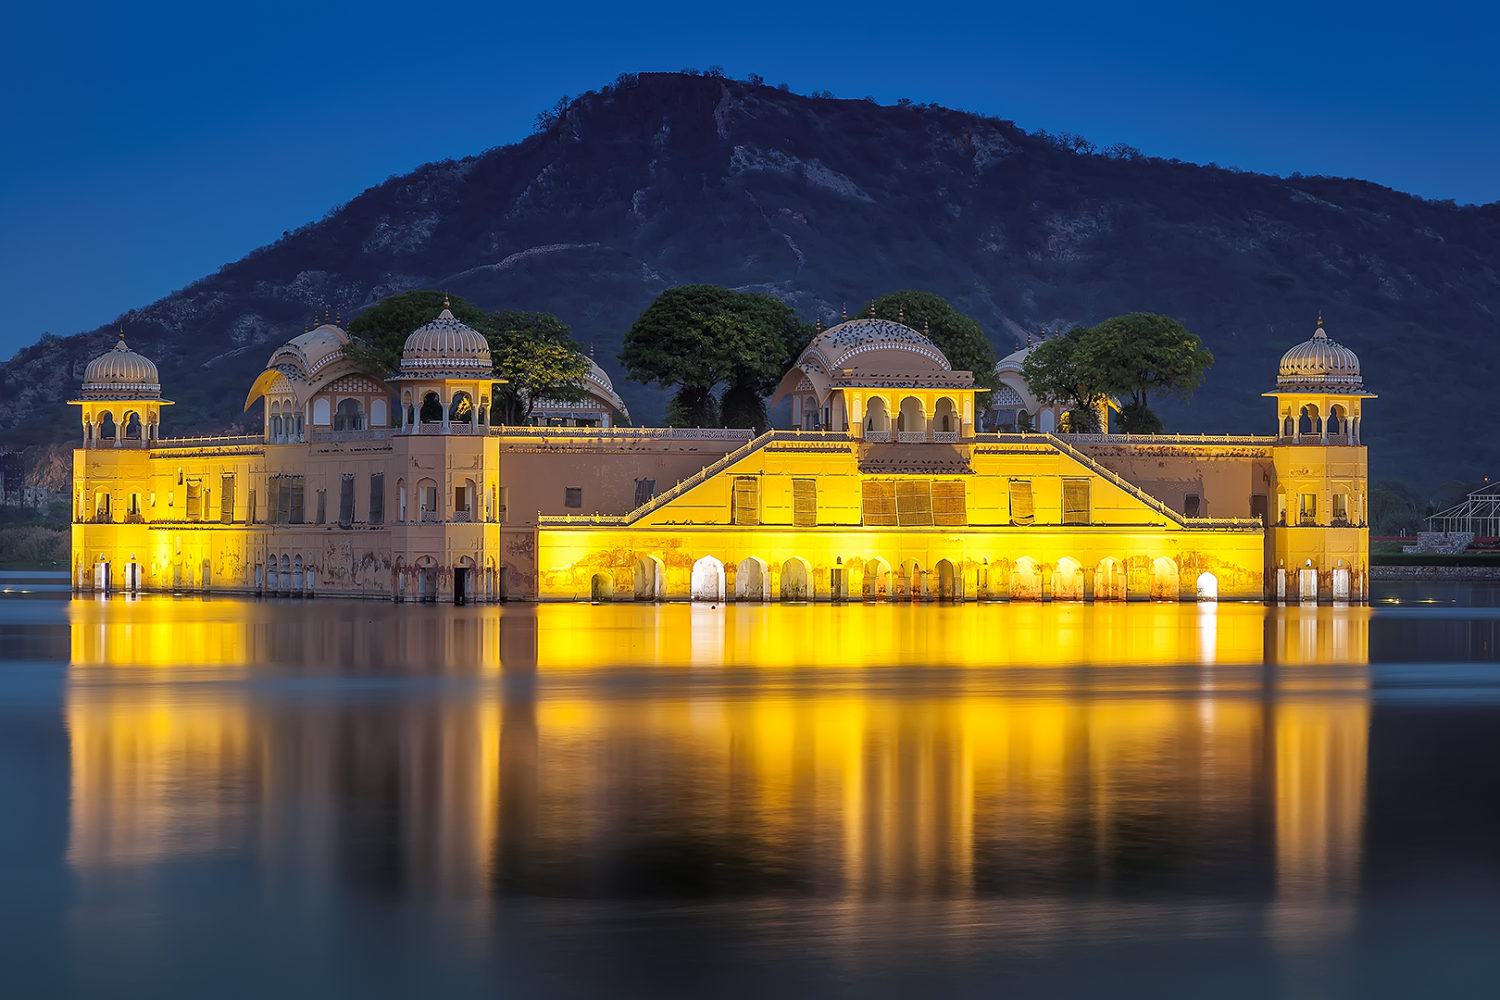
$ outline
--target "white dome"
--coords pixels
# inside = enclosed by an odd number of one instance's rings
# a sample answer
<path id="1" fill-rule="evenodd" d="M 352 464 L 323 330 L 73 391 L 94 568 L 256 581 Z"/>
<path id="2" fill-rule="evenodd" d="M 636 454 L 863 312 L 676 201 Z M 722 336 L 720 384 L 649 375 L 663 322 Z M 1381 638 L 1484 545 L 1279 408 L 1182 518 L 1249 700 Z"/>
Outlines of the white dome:
<path id="1" fill-rule="evenodd" d="M 400 378 L 439 377 L 487 377 L 494 371 L 488 342 L 482 334 L 459 321 L 446 306 L 436 319 L 413 332 L 405 341 L 400 368 Z"/>
<path id="2" fill-rule="evenodd" d="M 951 370 L 951 364 L 930 339 L 912 328 L 891 320 L 875 318 L 862 318 L 839 323 L 815 337 L 803 353 L 802 357 L 817 356 L 830 374 L 846 367 L 897 371 L 930 370 L 935 366 L 943 370 Z"/>
<path id="3" fill-rule="evenodd" d="M 1356 354 L 1327 336 L 1320 317 L 1313 336 L 1308 340 L 1291 348 L 1281 358 L 1278 377 L 1278 387 L 1342 388 L 1358 388 L 1362 386 L 1360 364 Z"/>
<path id="4" fill-rule="evenodd" d="M 85 369 L 82 387 L 83 397 L 87 399 L 133 399 L 160 398 L 161 392 L 158 370 L 153 362 L 129 349 L 122 330 L 113 349 L 91 361 Z"/>

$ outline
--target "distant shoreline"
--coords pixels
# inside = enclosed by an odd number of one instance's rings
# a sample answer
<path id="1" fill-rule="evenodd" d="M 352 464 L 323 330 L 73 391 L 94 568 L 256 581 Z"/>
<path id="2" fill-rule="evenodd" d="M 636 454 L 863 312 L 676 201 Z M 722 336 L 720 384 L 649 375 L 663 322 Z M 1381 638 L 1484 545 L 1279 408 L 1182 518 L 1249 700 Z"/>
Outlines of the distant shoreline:
<path id="1" fill-rule="evenodd" d="M 1468 565 L 1457 563 L 1446 565 L 1385 565 L 1373 564 L 1370 568 L 1370 578 L 1374 580 L 1430 580 L 1453 581 L 1500 581 L 1500 566 L 1488 565 Z"/>

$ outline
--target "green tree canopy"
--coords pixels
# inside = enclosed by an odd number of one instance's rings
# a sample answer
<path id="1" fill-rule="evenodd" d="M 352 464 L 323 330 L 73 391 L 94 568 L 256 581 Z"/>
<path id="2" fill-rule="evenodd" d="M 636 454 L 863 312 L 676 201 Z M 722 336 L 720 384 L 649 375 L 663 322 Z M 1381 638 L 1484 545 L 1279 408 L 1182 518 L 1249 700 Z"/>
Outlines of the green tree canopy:
<path id="1" fill-rule="evenodd" d="M 1205 372 L 1215 359 L 1198 338 L 1171 317 L 1150 313 L 1134 312 L 1104 320 L 1090 330 L 1090 339 L 1095 341 L 1094 356 L 1105 368 L 1108 383 L 1113 394 L 1123 397 L 1128 395 L 1132 404 L 1144 413 L 1149 411 L 1149 392 L 1172 394 L 1185 401 L 1202 382 Z"/>
<path id="2" fill-rule="evenodd" d="M 496 374 L 507 380 L 506 385 L 497 385 L 494 390 L 494 406 L 499 423 L 523 424 L 531 415 L 537 403 L 544 400 L 572 403 L 581 401 L 588 395 L 583 381 L 591 368 L 579 344 L 572 340 L 568 326 L 551 313 L 502 310 L 486 315 L 488 328 L 483 330 L 490 345 Z"/>
<path id="3" fill-rule="evenodd" d="M 957 310 L 943 298 L 931 292 L 919 290 L 901 290 L 886 294 L 867 303 L 861 315 L 874 315 L 881 318 L 897 320 L 914 329 L 925 332 L 948 359 L 954 370 L 971 371 L 978 386 L 992 390 L 1000 387 L 995 372 L 996 357 L 994 348 L 978 322 Z"/>
<path id="4" fill-rule="evenodd" d="M 1028 353 L 1022 363 L 1022 374 L 1034 396 L 1048 405 L 1069 405 L 1069 429 L 1076 433 L 1098 430 L 1097 408 L 1112 394 L 1106 367 L 1096 355 L 1097 342 L 1091 338 L 1091 328 L 1077 327 L 1064 334 L 1045 339 Z"/>
<path id="5" fill-rule="evenodd" d="M 1121 408 L 1122 427 L 1132 433 L 1154 433 L 1162 429 L 1161 421 L 1149 407 L 1149 393 L 1162 391 L 1187 400 L 1214 359 L 1198 338 L 1170 317 L 1147 313 L 1132 313 L 1107 319 L 1093 327 L 1078 327 L 1061 337 L 1049 338 L 1027 355 L 1021 371 L 1036 397 L 1050 404 L 1077 404 L 1070 412 L 1070 430 L 1097 429 L 1097 418 L 1092 415 L 1104 399 L 1114 396 L 1129 400 Z"/>
<path id="6" fill-rule="evenodd" d="M 674 426 L 715 426 L 720 424 L 763 428 L 767 420 L 764 399 L 810 338 L 812 331 L 785 303 L 769 295 L 741 292 L 715 285 L 683 285 L 662 292 L 628 330 L 620 357 L 632 379 L 678 389 L 668 407 L 668 423 Z M 722 386 L 722 400 L 714 394 Z"/>

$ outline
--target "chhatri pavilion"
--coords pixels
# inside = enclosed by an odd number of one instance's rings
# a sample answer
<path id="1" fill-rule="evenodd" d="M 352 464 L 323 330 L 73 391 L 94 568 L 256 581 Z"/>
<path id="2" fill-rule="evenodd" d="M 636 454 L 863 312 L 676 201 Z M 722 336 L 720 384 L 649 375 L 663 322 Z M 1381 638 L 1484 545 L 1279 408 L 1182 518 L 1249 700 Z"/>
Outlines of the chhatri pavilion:
<path id="1" fill-rule="evenodd" d="M 97 591 L 188 591 L 460 601 L 1256 600 L 1363 601 L 1368 594 L 1367 465 L 1360 434 L 1365 392 L 1357 357 L 1322 329 L 1284 354 L 1273 389 L 1275 433 L 1267 435 L 1056 435 L 1057 410 L 1040 405 L 1019 375 L 1024 349 L 1000 361 L 992 400 L 922 332 L 886 319 L 853 319 L 819 332 L 778 386 L 773 401 L 790 400 L 791 427 L 766 431 L 619 427 L 629 412 L 602 369 L 591 364 L 578 404 L 537 400 L 531 426 L 502 426 L 492 417 L 494 374 L 486 339 L 445 310 L 406 339 L 399 370 L 385 381 L 368 375 L 347 355 L 347 332 L 326 322 L 277 349 L 248 390 L 245 409 L 260 408 L 263 430 L 248 436 L 176 438 L 161 435 L 162 389 L 155 365 L 123 341 L 88 365 L 81 390 L 82 445 L 74 454 L 73 578 L 76 588 Z"/>

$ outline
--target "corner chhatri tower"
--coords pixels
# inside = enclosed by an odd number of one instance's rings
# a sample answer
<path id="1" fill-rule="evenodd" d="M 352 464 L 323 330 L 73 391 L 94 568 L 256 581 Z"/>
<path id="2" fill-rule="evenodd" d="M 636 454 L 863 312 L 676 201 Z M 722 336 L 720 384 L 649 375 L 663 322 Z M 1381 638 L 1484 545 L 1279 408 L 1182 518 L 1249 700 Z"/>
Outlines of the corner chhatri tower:
<path id="1" fill-rule="evenodd" d="M 398 371 L 384 382 L 359 371 L 342 328 L 326 323 L 278 347 L 250 388 L 245 407 L 264 406 L 261 433 L 237 437 L 171 439 L 158 434 L 161 393 L 155 366 L 121 344 L 89 365 L 80 397 L 84 434 L 75 456 L 74 582 L 79 589 L 224 591 L 305 596 L 318 593 L 402 600 L 1041 600 L 1365 600 L 1368 568 L 1365 450 L 1359 441 L 1363 389 L 1357 358 L 1322 331 L 1284 355 L 1277 382 L 1277 435 L 1054 435 L 1008 357 L 996 370 L 1008 380 L 989 433 L 973 372 L 956 371 L 926 334 L 876 317 L 847 321 L 817 335 L 778 386 L 775 399 L 791 398 L 792 428 L 768 431 L 611 427 L 626 406 L 596 365 L 584 380 L 584 404 L 537 402 L 534 426 L 498 426 L 489 344 L 446 310 L 407 337 Z"/>
<path id="2" fill-rule="evenodd" d="M 1262 395 L 1277 400 L 1277 443 L 1274 450 L 1276 515 L 1269 529 L 1268 562 L 1274 574 L 1274 596 L 1282 600 L 1327 597 L 1337 600 L 1366 599 L 1368 556 L 1368 457 L 1361 439 L 1363 401 L 1377 397 L 1364 389 L 1359 360 L 1353 351 L 1329 338 L 1320 315 L 1312 338 L 1288 350 L 1281 358 L 1276 388 Z"/>

